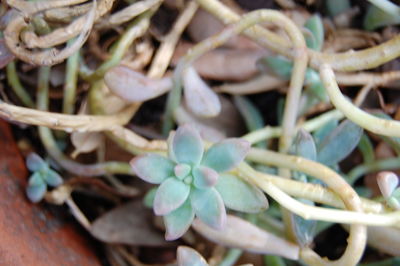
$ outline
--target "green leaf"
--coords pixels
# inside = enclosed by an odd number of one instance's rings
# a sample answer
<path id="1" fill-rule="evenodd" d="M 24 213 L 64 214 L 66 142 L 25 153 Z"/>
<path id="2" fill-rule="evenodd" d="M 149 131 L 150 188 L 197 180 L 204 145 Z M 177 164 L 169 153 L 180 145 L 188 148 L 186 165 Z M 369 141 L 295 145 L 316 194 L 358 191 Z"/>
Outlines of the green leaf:
<path id="1" fill-rule="evenodd" d="M 352 122 L 348 120 L 345 120 L 332 132 L 326 137 L 324 139 L 321 144 L 318 148 L 318 161 L 326 165 L 333 165 L 339 162 L 349 155 L 358 144 L 363 132 L 362 128 Z"/>
<path id="2" fill-rule="evenodd" d="M 223 200 L 226 207 L 233 210 L 250 213 L 257 213 L 264 210 L 268 208 L 268 201 L 266 197 L 262 191 L 256 187 L 235 176 L 228 174 L 224 174 L 219 177 L 218 182 L 215 187 L 220 194 Z"/>
<path id="3" fill-rule="evenodd" d="M 313 136 L 318 150 L 318 148 L 323 140 L 338 126 L 338 120 L 336 119 L 332 120 L 330 120 L 330 121 L 324 124 L 324 125 L 314 132 Z"/>
<path id="4" fill-rule="evenodd" d="M 199 166 L 199 167 L 194 168 L 192 173 L 194 178 L 194 180 L 193 184 L 198 188 L 206 188 L 214 186 L 217 183 L 219 175 L 218 174 L 214 169 L 203 166 Z"/>
<path id="5" fill-rule="evenodd" d="M 297 240 L 301 246 L 309 246 L 312 242 L 316 231 L 317 221 L 313 220 L 307 220 L 297 215 L 293 214 L 292 213 L 293 224 L 293 228 L 295 233 L 297 237 Z M 309 205 L 314 205 L 313 202 L 306 200 L 298 200 Z"/>
<path id="6" fill-rule="evenodd" d="M 177 258 L 178 266 L 208 266 L 208 265 L 205 259 L 195 250 L 189 247 L 183 246 L 179 246 L 177 250 Z"/>
<path id="7" fill-rule="evenodd" d="M 165 180 L 159 187 L 156 193 L 154 200 L 154 204 L 153 208 L 156 215 L 165 215 L 175 210 L 181 206 L 185 202 L 189 195 L 190 191 L 190 186 L 181 181 L 174 177 L 172 177 Z"/>
<path id="8" fill-rule="evenodd" d="M 327 0 L 326 3 L 327 10 L 330 16 L 333 17 L 334 17 L 342 13 L 351 8 L 351 4 L 349 0 Z"/>
<path id="9" fill-rule="evenodd" d="M 294 141 L 293 146 L 293 152 L 295 155 L 303 157 L 307 159 L 315 161 L 317 156 L 316 147 L 314 140 L 311 134 L 306 131 L 302 129 L 300 129 Z"/>
<path id="10" fill-rule="evenodd" d="M 247 128 L 250 132 L 264 127 L 264 123 L 263 118 L 260 112 L 248 98 L 239 95 L 235 95 L 233 99 L 235 104 L 244 120 Z M 264 141 L 262 142 L 257 143 L 254 145 L 260 148 L 266 148 L 267 143 Z"/>
<path id="11" fill-rule="evenodd" d="M 218 143 L 213 145 L 210 149 L 208 149 L 203 158 L 202 165 L 212 168 L 218 172 L 222 172 L 227 171 L 233 168 L 241 162 L 245 157 L 250 148 L 250 142 L 240 139 L 235 139 L 227 139 Z"/>
<path id="12" fill-rule="evenodd" d="M 141 155 L 134 158 L 130 163 L 132 167 L 135 174 L 140 178 L 147 182 L 154 184 L 159 184 L 169 177 L 174 176 L 174 168 L 175 164 L 167 158 L 159 155 L 153 154 L 147 154 L 145 155 Z"/>
<path id="13" fill-rule="evenodd" d="M 172 149 L 171 151 L 176 159 L 178 163 L 184 163 L 192 165 L 198 165 L 203 155 L 204 149 L 202 140 L 200 135 L 194 127 L 188 124 L 180 126 L 177 130 L 173 138 L 172 143 Z"/>
<path id="14" fill-rule="evenodd" d="M 147 192 L 143 199 L 143 204 L 148 208 L 153 208 L 154 202 L 154 200 L 158 187 L 154 187 L 147 191 Z"/>
<path id="15" fill-rule="evenodd" d="M 372 163 L 375 159 L 374 148 L 370 139 L 367 134 L 364 133 L 362 136 L 358 145 L 358 148 L 362 154 L 364 163 Z"/>
<path id="16" fill-rule="evenodd" d="M 32 152 L 27 156 L 26 161 L 27 168 L 32 172 L 38 171 L 42 169 L 43 168 L 48 167 L 47 163 L 37 154 Z"/>
<path id="17" fill-rule="evenodd" d="M 326 90 L 324 86 L 320 80 L 319 81 L 312 83 L 310 83 L 307 87 L 307 91 L 312 94 L 311 95 L 315 97 L 320 101 L 325 102 L 329 102 L 329 97 L 326 92 Z"/>
<path id="18" fill-rule="evenodd" d="M 226 212 L 223 201 L 220 195 L 215 188 L 203 189 L 196 189 L 196 188 L 192 190 L 191 197 L 191 203 L 195 213 L 197 217 L 209 226 L 213 228 L 218 230 L 223 228 L 226 222 Z"/>
<path id="19" fill-rule="evenodd" d="M 364 28 L 367 30 L 371 31 L 381 27 L 386 26 L 398 24 L 400 23 L 400 14 L 395 15 L 389 14 L 381 9 L 373 5 L 370 5 L 367 10 L 366 15 L 364 18 Z"/>
<path id="20" fill-rule="evenodd" d="M 163 217 L 166 230 L 165 239 L 169 241 L 175 240 L 179 238 L 187 231 L 191 224 L 194 218 L 194 211 L 192 207 L 189 198 L 183 205 L 174 211 Z"/>
<path id="21" fill-rule="evenodd" d="M 32 202 L 36 203 L 42 200 L 47 190 L 47 188 L 46 184 L 43 180 L 41 174 L 37 172 L 35 172 L 29 179 L 27 189 L 26 187 L 26 192 L 28 199 Z"/>
<path id="22" fill-rule="evenodd" d="M 283 78 L 286 80 L 290 79 L 291 74 L 293 67 L 292 62 L 281 56 L 267 56 L 269 57 L 264 57 L 260 59 L 259 59 L 257 63 L 262 66 L 265 66 L 278 76 Z"/>
<path id="23" fill-rule="evenodd" d="M 62 184 L 63 183 L 63 179 L 62 178 L 58 173 L 53 170 L 49 169 L 43 176 L 43 178 L 48 185 L 54 187 L 56 187 Z"/>
<path id="24" fill-rule="evenodd" d="M 322 21 L 320 16 L 318 15 L 314 15 L 308 19 L 304 26 L 312 33 L 312 36 L 306 36 L 306 43 L 308 48 L 318 51 L 320 51 L 322 47 L 324 40 L 324 29 Z"/>

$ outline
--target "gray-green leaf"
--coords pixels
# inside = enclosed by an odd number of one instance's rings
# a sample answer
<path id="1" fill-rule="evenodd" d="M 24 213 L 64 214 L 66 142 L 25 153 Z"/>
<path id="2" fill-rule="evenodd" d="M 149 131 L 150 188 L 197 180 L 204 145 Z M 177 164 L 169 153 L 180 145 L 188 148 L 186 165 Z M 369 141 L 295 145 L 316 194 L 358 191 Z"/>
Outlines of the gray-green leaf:
<path id="1" fill-rule="evenodd" d="M 333 165 L 339 162 L 349 155 L 358 144 L 363 132 L 362 128 L 352 122 L 348 120 L 345 120 L 332 132 L 322 141 L 318 148 L 318 161 L 326 165 Z"/>
<path id="2" fill-rule="evenodd" d="M 202 161 L 202 165 L 212 168 L 218 172 L 222 172 L 227 171 L 233 168 L 241 162 L 245 157 L 250 148 L 250 142 L 240 139 L 227 139 L 214 145 L 206 152 Z"/>
<path id="3" fill-rule="evenodd" d="M 235 176 L 228 174 L 220 175 L 218 182 L 215 187 L 220 194 L 225 204 L 225 206 L 233 210 L 250 213 L 257 213 L 264 210 L 268 208 L 268 201 L 266 197 L 262 191 L 256 187 Z"/>
<path id="4" fill-rule="evenodd" d="M 321 18 L 319 15 L 315 15 L 310 18 L 307 21 L 304 26 L 311 32 L 312 36 L 306 36 L 306 41 L 307 47 L 308 47 L 314 50 L 319 51 L 321 50 L 324 40 L 324 29 Z"/>
<path id="5" fill-rule="evenodd" d="M 194 218 L 194 212 L 189 199 L 183 204 L 183 205 L 174 211 L 164 216 L 164 222 L 166 229 L 165 239 L 170 241 L 175 240 L 179 238 L 187 231 L 191 224 Z"/>
<path id="6" fill-rule="evenodd" d="M 315 162 L 317 155 L 316 146 L 313 138 L 311 134 L 306 131 L 302 129 L 300 129 L 294 141 L 293 146 L 293 152 L 295 155 L 303 157 L 310 160 L 314 160 Z"/>

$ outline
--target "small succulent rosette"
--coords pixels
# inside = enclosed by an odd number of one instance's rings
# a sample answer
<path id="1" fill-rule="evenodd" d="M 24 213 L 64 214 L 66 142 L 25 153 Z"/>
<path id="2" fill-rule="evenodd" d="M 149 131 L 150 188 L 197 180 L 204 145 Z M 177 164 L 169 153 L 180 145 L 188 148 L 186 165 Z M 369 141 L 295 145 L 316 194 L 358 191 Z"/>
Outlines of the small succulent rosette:
<path id="1" fill-rule="evenodd" d="M 41 201 L 45 194 L 47 190 L 47 186 L 57 187 L 63 183 L 63 179 L 58 173 L 51 169 L 47 162 L 43 160 L 40 156 L 35 153 L 30 153 L 26 159 L 26 163 L 27 167 L 32 173 L 29 179 L 27 188 L 26 189 L 26 193 L 29 200 L 35 203 Z"/>
<path id="2" fill-rule="evenodd" d="M 168 141 L 168 158 L 160 155 L 152 154 L 141 155 L 136 157 L 131 161 L 131 165 L 136 175 L 147 182 L 160 185 L 149 193 L 153 208 L 156 215 L 163 216 L 166 229 L 166 240 L 174 240 L 182 236 L 189 228 L 195 216 L 211 227 L 218 230 L 224 227 L 226 220 L 226 213 L 225 206 L 234 210 L 255 213 L 268 208 L 268 202 L 263 192 L 256 187 L 231 174 L 220 174 L 237 166 L 244 158 L 250 147 L 249 142 L 239 139 L 227 139 L 212 146 L 205 152 L 203 142 L 198 132 L 190 125 L 185 125 L 178 128 L 175 134 L 171 135 Z"/>

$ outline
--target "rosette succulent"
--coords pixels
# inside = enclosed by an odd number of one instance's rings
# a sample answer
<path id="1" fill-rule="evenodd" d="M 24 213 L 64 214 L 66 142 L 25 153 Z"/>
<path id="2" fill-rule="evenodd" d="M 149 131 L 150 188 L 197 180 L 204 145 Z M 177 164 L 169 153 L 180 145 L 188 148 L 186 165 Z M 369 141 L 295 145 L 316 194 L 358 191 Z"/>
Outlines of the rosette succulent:
<path id="1" fill-rule="evenodd" d="M 44 196 L 47 190 L 47 186 L 55 187 L 61 185 L 63 181 L 62 177 L 56 172 L 50 168 L 49 164 L 45 161 L 38 155 L 35 153 L 30 153 L 26 159 L 26 163 L 27 167 L 33 174 L 30 176 L 26 190 L 27 197 L 33 202 L 39 202 Z"/>
<path id="2" fill-rule="evenodd" d="M 230 170 L 240 163 L 244 158 L 250 147 L 249 142 L 239 139 L 227 139 L 213 145 L 206 152 L 199 133 L 190 125 L 183 125 L 168 139 L 168 158 L 160 155 L 148 154 L 137 156 L 131 162 L 131 166 L 138 177 L 152 184 L 160 184 L 156 189 L 152 203 L 155 214 L 163 217 L 166 228 L 166 240 L 174 240 L 182 236 L 190 226 L 195 216 L 211 227 L 218 230 L 224 227 L 226 219 L 226 213 L 225 206 L 234 210 L 256 213 L 268 207 L 268 203 L 266 197 L 259 189 L 233 175 L 220 173 Z"/>

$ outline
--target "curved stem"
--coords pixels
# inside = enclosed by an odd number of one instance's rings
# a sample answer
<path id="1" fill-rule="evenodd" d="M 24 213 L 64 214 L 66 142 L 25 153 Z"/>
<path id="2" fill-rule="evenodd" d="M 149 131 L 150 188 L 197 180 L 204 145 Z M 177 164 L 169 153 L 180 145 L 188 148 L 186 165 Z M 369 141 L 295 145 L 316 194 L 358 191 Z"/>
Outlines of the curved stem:
<path id="1" fill-rule="evenodd" d="M 362 164 L 355 167 L 348 173 L 348 180 L 349 184 L 353 184 L 362 176 L 368 173 L 380 171 L 385 170 L 395 170 L 400 169 L 400 157 L 395 157 L 397 158 L 393 158 L 378 160 Z"/>
<path id="2" fill-rule="evenodd" d="M 305 46 L 304 39 L 301 33 L 293 22 L 281 13 L 273 10 L 258 10 L 245 14 L 240 20 L 226 28 L 220 33 L 208 38 L 195 46 L 179 62 L 174 72 L 174 86 L 168 97 L 164 120 L 163 131 L 164 135 L 168 133 L 173 127 L 173 114 L 180 102 L 182 91 L 181 78 L 183 73 L 186 69 L 190 65 L 203 54 L 224 44 L 232 37 L 242 32 L 258 23 L 268 21 L 283 26 L 292 40 L 296 45 L 295 52 L 297 57 L 302 58 L 297 61 L 297 70 L 293 71 L 295 74 L 292 86 L 297 87 L 301 83 L 303 78 L 301 74 L 301 69 L 305 67 L 307 63 L 303 59 L 308 55 L 304 52 Z M 297 90 L 292 91 L 297 93 Z"/>
<path id="3" fill-rule="evenodd" d="M 79 50 L 67 59 L 66 67 L 65 82 L 64 86 L 63 109 L 63 113 L 70 114 L 72 114 L 74 111 L 75 100 L 76 94 L 78 75 L 79 59 Z M 69 41 L 67 45 L 71 45 L 71 41 Z"/>
<path id="4" fill-rule="evenodd" d="M 155 55 L 149 70 L 148 73 L 148 77 L 153 78 L 161 78 L 164 74 L 169 64 L 174 52 L 177 43 L 181 35 L 186 27 L 189 23 L 196 12 L 198 8 L 198 4 L 194 1 L 190 1 L 187 5 L 178 18 L 174 24 L 171 31 L 164 37 L 162 42 Z"/>
<path id="5" fill-rule="evenodd" d="M 395 137 L 400 137 L 400 122 L 391 120 L 382 119 L 369 114 L 354 105 L 343 96 L 337 84 L 332 68 L 328 65 L 321 65 L 320 72 L 321 78 L 333 105 L 339 110 L 350 120 L 362 127 L 376 134 Z"/>
<path id="6" fill-rule="evenodd" d="M 144 34 L 150 25 L 150 17 L 155 13 L 156 8 L 152 8 L 141 15 L 136 19 L 133 22 L 121 37 L 117 43 L 115 47 L 111 57 L 101 64 L 94 73 L 84 78 L 90 81 L 95 81 L 103 77 L 106 71 L 115 66 L 120 62 L 128 49 L 132 45 L 133 41 Z"/>
<path id="7" fill-rule="evenodd" d="M 338 71 L 354 71 L 373 68 L 383 64 L 399 56 L 400 56 L 400 35 L 397 35 L 396 37 L 377 46 L 359 51 L 353 51 L 342 53 L 331 54 L 327 53 L 322 53 L 309 49 L 307 50 L 310 58 L 310 64 L 313 68 L 317 69 L 324 63 L 332 66 L 332 68 Z M 248 36 L 262 46 L 272 50 L 287 57 L 294 58 L 295 56 L 291 50 L 292 45 L 280 36 L 258 25 L 256 25 L 244 32 Z M 240 16 L 219 1 L 215 0 L 196 0 L 201 7 L 205 9 L 226 24 L 232 23 L 240 20 Z"/>
<path id="8" fill-rule="evenodd" d="M 59 149 L 50 129 L 46 127 L 39 127 L 39 136 L 48 153 L 52 157 L 64 168 L 70 172 L 78 175 L 87 176 L 99 176 L 107 173 L 114 174 L 124 174 L 133 175 L 133 172 L 129 164 L 118 162 L 111 162 L 89 165 L 84 165 L 68 159 Z M 49 85 L 50 67 L 44 67 L 39 68 L 39 79 L 37 93 L 37 107 L 41 110 L 47 110 L 48 106 L 48 95 Z"/>
<path id="9" fill-rule="evenodd" d="M 335 172 L 329 168 L 321 164 L 299 157 L 282 154 L 270 151 L 253 148 L 248 154 L 247 159 L 255 162 L 267 164 L 302 172 L 319 179 L 328 185 L 332 190 L 338 194 L 346 206 L 349 210 L 362 213 L 361 201 L 359 197 L 352 187 L 341 177 Z M 356 265 L 360 259 L 364 250 L 366 242 L 366 227 L 361 225 L 356 225 L 352 224 L 350 228 L 350 235 L 348 239 L 348 245 L 345 252 L 339 260 L 331 262 L 328 264 L 337 265 Z M 303 258 L 306 262 L 310 260 L 318 260 L 320 265 L 324 265 L 325 262 L 314 252 L 311 250 L 305 254 L 307 254 L 307 256 Z M 297 211 L 301 211 L 301 209 L 296 208 Z"/>
<path id="10" fill-rule="evenodd" d="M 15 61 L 12 61 L 7 65 L 6 70 L 7 76 L 7 80 L 9 84 L 12 88 L 14 92 L 24 105 L 30 108 L 34 108 L 35 105 L 32 99 L 23 86 L 20 81 L 17 74 Z"/>

